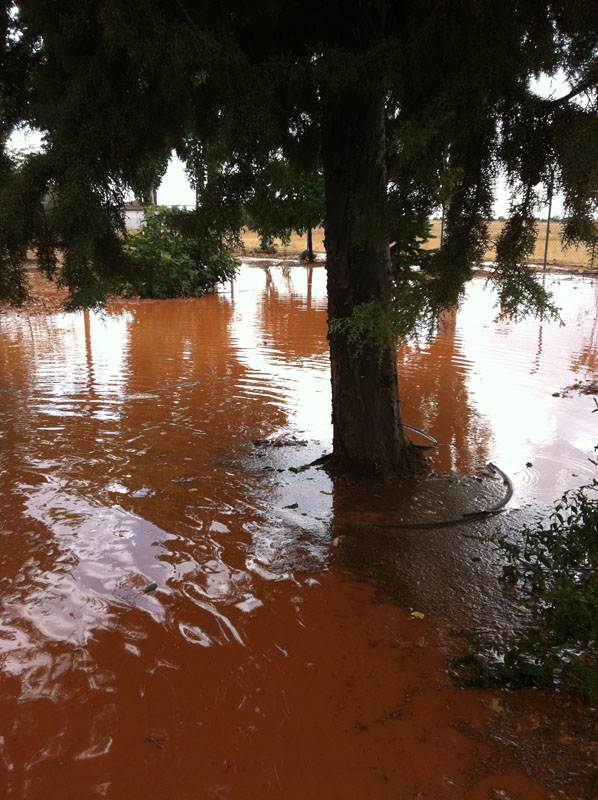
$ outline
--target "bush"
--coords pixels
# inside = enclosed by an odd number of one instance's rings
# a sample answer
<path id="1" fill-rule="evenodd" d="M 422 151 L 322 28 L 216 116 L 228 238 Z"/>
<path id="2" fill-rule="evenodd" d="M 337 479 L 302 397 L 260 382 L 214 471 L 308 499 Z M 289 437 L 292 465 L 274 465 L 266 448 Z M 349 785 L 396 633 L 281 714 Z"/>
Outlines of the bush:
<path id="1" fill-rule="evenodd" d="M 203 223 L 200 212 L 163 208 L 148 208 L 145 212 L 143 226 L 140 231 L 127 234 L 125 242 L 126 257 L 130 260 L 134 277 L 126 283 L 117 287 L 117 292 L 125 296 L 135 295 L 146 298 L 200 297 L 217 284 L 234 277 L 238 263 L 233 257 L 230 248 L 225 244 L 221 235 Z"/>
<path id="2" fill-rule="evenodd" d="M 579 690 L 592 701 L 598 700 L 598 482 L 596 478 L 591 484 L 565 494 L 555 506 L 547 525 L 524 529 L 521 543 L 499 542 L 498 546 L 508 559 L 502 574 L 504 578 L 518 583 L 534 621 L 528 630 L 518 632 L 501 642 L 493 642 L 475 635 L 470 636 L 472 652 L 458 662 L 458 666 L 469 682 L 484 683 L 491 681 L 548 686 L 558 683 L 564 683 Z"/>

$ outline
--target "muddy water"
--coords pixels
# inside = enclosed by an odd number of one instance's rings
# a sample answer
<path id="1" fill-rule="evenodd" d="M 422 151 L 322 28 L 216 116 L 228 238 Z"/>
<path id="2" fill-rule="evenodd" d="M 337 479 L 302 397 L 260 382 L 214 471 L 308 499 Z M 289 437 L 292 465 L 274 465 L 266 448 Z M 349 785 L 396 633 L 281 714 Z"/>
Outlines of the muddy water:
<path id="1" fill-rule="evenodd" d="M 542 698 L 522 716 L 526 702 L 455 688 L 443 673 L 450 627 L 459 627 L 473 596 L 481 617 L 510 618 L 510 601 L 489 590 L 485 548 L 472 537 L 455 540 L 406 532 L 399 538 L 354 525 L 397 512 L 396 498 L 385 491 L 378 498 L 332 482 L 321 470 L 294 471 L 330 448 L 330 424 L 324 269 L 245 269 L 226 292 L 199 300 L 120 304 L 101 315 L 0 316 L 0 697 L 0 796 L 12 798 L 350 798 L 545 798 L 548 792 L 515 747 L 551 718 Z M 565 386 L 596 374 L 597 342 L 595 282 L 552 278 L 568 327 L 543 323 L 493 324 L 492 298 L 476 280 L 462 309 L 444 320 L 440 334 L 430 342 L 408 343 L 399 354 L 404 419 L 450 445 L 434 456 L 437 468 L 466 472 L 492 459 L 512 475 L 516 489 L 514 516 L 588 477 L 595 430 L 591 397 L 552 397 Z M 395 560 L 390 587 L 400 596 L 374 595 L 371 575 Z M 496 726 L 507 714 L 513 723 L 504 735 Z M 454 608 L 450 624 L 439 609 Z"/>
<path id="2" fill-rule="evenodd" d="M 442 450 L 436 460 L 437 468 L 467 471 L 486 459 L 499 464 L 514 480 L 517 505 L 531 501 L 552 502 L 562 491 L 592 479 L 596 470 L 588 459 L 597 440 L 593 398 L 573 390 L 560 397 L 552 396 L 577 383 L 595 379 L 598 373 L 598 283 L 595 278 L 551 275 L 545 277 L 546 286 L 554 293 L 563 324 L 530 318 L 517 324 L 495 321 L 498 311 L 494 294 L 486 289 L 483 277 L 472 282 L 460 311 L 445 315 L 440 335 L 418 347 L 411 343 L 400 351 L 401 394 L 408 421 L 431 432 L 452 447 Z"/>

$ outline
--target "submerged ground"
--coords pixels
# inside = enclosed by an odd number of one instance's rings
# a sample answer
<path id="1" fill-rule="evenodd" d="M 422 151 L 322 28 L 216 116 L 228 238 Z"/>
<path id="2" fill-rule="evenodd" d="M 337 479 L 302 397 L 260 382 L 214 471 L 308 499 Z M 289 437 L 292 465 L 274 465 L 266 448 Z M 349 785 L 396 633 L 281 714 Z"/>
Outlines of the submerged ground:
<path id="1" fill-rule="evenodd" d="M 447 444 L 431 458 L 436 471 L 454 474 L 439 493 L 433 477 L 422 485 L 371 489 L 332 481 L 323 470 L 301 468 L 331 447 L 324 269 L 249 260 L 232 286 L 200 300 L 116 303 L 104 315 L 0 313 L 0 699 L 0 785 L 8 798 L 256 798 L 374 800 L 593 798 L 598 784 L 595 711 L 560 693 L 463 690 L 445 676 L 446 659 L 463 647 L 462 628 L 508 631 L 525 617 L 516 594 L 498 580 L 501 563 L 486 539 L 491 532 L 512 536 L 567 488 L 580 485 L 594 475 L 588 458 L 597 440 L 592 398 L 563 388 L 597 377 L 598 365 L 597 281 L 592 278 L 548 276 L 567 326 L 535 320 L 517 325 L 492 321 L 497 312 L 482 279 L 474 281 L 462 309 L 446 316 L 434 340 L 408 343 L 398 353 L 403 418 Z M 487 505 L 504 492 L 502 481 L 483 469 L 490 460 L 511 476 L 516 494 L 502 517 L 460 528 L 404 529 L 381 527 L 394 521 L 438 519 Z"/>

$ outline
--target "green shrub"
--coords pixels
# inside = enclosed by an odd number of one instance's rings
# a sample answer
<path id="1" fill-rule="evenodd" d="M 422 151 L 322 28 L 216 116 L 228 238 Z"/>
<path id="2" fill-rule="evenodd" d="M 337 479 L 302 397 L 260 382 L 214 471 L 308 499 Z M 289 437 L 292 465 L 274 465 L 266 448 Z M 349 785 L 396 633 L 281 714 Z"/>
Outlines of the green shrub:
<path id="1" fill-rule="evenodd" d="M 145 210 L 143 226 L 140 231 L 127 234 L 125 245 L 126 256 L 130 261 L 134 277 L 124 284 L 117 287 L 117 292 L 125 296 L 135 295 L 145 298 L 199 297 L 219 283 L 234 277 L 238 263 L 233 257 L 230 249 L 224 242 L 221 234 L 208 227 L 201 218 L 200 212 L 163 208 L 149 208 Z"/>
<path id="2" fill-rule="evenodd" d="M 565 494 L 555 506 L 547 524 L 524 529 L 521 543 L 503 541 L 496 543 L 507 559 L 503 572 L 503 578 L 516 582 L 531 613 L 532 624 L 502 641 L 491 641 L 476 635 L 470 635 L 471 653 L 457 662 L 458 673 L 469 682 L 484 683 L 491 681 L 548 686 L 561 682 L 579 690 L 592 701 L 598 700 L 598 480 L 594 479 L 591 484 Z"/>

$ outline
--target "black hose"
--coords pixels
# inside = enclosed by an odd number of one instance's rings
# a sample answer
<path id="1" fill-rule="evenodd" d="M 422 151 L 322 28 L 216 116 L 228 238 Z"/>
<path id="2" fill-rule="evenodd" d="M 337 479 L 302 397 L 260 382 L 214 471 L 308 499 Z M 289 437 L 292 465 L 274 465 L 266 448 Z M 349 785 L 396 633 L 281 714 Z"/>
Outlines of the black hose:
<path id="1" fill-rule="evenodd" d="M 502 477 L 505 484 L 506 484 L 507 488 L 506 494 L 502 500 L 494 506 L 482 512 L 467 512 L 462 515 L 464 518 L 482 513 L 485 515 L 495 514 L 503 510 L 512 497 L 514 492 L 513 485 L 509 477 L 498 467 L 490 461 L 487 466 Z"/>
<path id="2" fill-rule="evenodd" d="M 502 476 L 504 482 L 507 486 L 507 490 L 503 499 L 498 503 L 488 509 L 482 510 L 475 512 L 467 512 L 455 519 L 414 523 L 368 523 L 369 527 L 387 528 L 418 529 L 427 529 L 443 527 L 449 527 L 485 519 L 502 511 L 513 495 L 513 484 L 507 475 L 493 463 L 489 462 L 486 466 Z"/>
<path id="3" fill-rule="evenodd" d="M 507 491 L 501 501 L 488 509 L 472 512 L 465 512 L 460 517 L 448 520 L 430 521 L 415 523 L 368 523 L 368 526 L 377 528 L 428 529 L 454 526 L 485 519 L 501 512 L 512 498 L 514 491 L 512 481 L 502 470 L 490 461 L 486 466 L 501 476 L 507 487 Z M 432 443 L 432 445 L 413 445 L 423 450 L 433 449 L 447 445 L 440 444 L 435 437 L 413 426 L 403 423 L 403 427 L 420 435 Z M 307 465 L 303 469 L 313 466 L 326 464 L 334 456 L 330 452 L 318 458 Z"/>
<path id="4" fill-rule="evenodd" d="M 404 428 L 417 433 L 429 441 L 436 445 L 440 445 L 437 439 L 431 435 L 413 426 L 403 423 L 403 428 Z"/>

